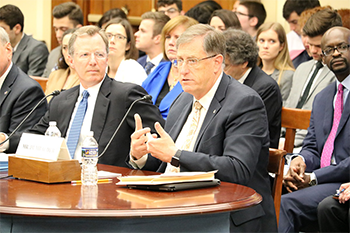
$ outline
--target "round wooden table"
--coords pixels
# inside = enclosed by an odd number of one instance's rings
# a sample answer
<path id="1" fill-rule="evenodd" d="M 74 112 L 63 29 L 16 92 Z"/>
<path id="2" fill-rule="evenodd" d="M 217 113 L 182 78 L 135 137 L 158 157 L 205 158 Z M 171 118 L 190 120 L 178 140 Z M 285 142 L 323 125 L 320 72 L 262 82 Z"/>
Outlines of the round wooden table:
<path id="1" fill-rule="evenodd" d="M 0 231 L 5 232 L 62 231 L 66 232 L 71 231 L 91 232 L 95 231 L 120 231 L 124 232 L 131 231 L 189 231 L 193 232 L 214 231 L 229 231 L 229 212 L 234 211 L 256 205 L 262 201 L 261 196 L 252 189 L 241 185 L 223 182 L 218 187 L 172 192 L 161 192 L 131 189 L 114 184 L 119 180 L 113 177 L 113 183 L 102 183 L 94 187 L 87 187 L 68 183 L 50 184 L 8 178 L 0 180 L 0 210 L 1 216 Z M 98 165 L 98 170 L 110 171 L 127 175 L 151 175 L 157 173 L 105 165 Z M 6 172 L 0 175 L 5 176 Z"/>

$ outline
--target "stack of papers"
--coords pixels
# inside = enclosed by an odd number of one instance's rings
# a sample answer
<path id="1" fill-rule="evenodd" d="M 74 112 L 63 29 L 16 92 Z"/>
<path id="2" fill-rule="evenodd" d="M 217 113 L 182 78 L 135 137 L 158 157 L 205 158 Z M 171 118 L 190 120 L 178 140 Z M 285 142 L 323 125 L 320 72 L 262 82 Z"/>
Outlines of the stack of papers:
<path id="1" fill-rule="evenodd" d="M 121 181 L 116 185 L 158 185 L 163 184 L 182 183 L 187 182 L 206 181 L 210 181 L 215 179 L 215 174 L 217 170 L 216 171 L 204 172 L 191 172 L 169 173 L 165 173 L 160 175 L 142 176 L 126 176 L 119 177 L 117 178 Z"/>
<path id="2" fill-rule="evenodd" d="M 0 171 L 7 171 L 8 169 L 8 154 L 2 153 L 0 153 Z"/>

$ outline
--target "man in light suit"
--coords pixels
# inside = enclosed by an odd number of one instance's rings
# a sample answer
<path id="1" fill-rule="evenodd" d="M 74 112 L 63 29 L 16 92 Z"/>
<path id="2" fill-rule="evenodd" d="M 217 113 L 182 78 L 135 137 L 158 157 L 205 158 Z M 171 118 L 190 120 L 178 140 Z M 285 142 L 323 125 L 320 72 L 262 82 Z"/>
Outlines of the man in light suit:
<path id="1" fill-rule="evenodd" d="M 254 89 L 260 96 L 264 102 L 266 109 L 269 124 L 270 146 L 272 148 L 278 148 L 281 129 L 281 121 L 282 99 L 279 87 L 276 81 L 256 66 L 258 55 L 258 47 L 249 34 L 241 30 L 229 29 L 224 32 L 226 40 L 226 44 L 225 73 L 242 83 Z"/>
<path id="2" fill-rule="evenodd" d="M 293 158 L 287 175 L 284 179 L 285 186 L 292 193 L 282 195 L 281 204 L 281 209 L 279 221 L 279 232 L 318 231 L 317 226 L 317 206 L 324 198 L 335 193 L 341 183 L 349 181 L 350 173 L 350 146 L 349 142 L 350 134 L 350 104 L 349 100 L 350 80 L 350 53 L 349 49 L 350 37 L 350 31 L 342 27 L 333 27 L 326 32 L 322 39 L 323 60 L 326 65 L 333 71 L 337 78 L 336 82 L 329 85 L 317 95 L 314 100 L 308 132 L 304 140 L 302 149 L 299 155 Z M 337 90 L 341 83 L 344 88 L 342 92 Z"/>
<path id="3" fill-rule="evenodd" d="M 21 70 L 30 76 L 40 76 L 43 74 L 49 53 L 46 45 L 42 42 L 36 40 L 30 36 L 26 35 L 23 31 L 24 25 L 24 17 L 21 11 L 18 7 L 9 4 L 4 6 L 0 8 L 0 27 L 4 28 L 7 33 L 8 33 L 13 50 L 13 55 L 12 59 L 13 63 L 17 65 Z"/>
<path id="4" fill-rule="evenodd" d="M 81 145 L 88 131 L 94 131 L 94 137 L 97 141 L 99 145 L 99 154 L 105 149 L 114 132 L 129 108 L 134 101 L 148 94 L 141 86 L 129 83 L 122 83 L 108 77 L 105 73 L 107 67 L 108 53 L 108 39 L 103 31 L 95 26 L 87 26 L 81 28 L 74 32 L 70 40 L 69 47 L 69 60 L 70 64 L 76 71 L 82 84 L 63 92 L 59 95 L 51 100 L 48 111 L 34 127 L 28 131 L 29 133 L 44 134 L 49 125 L 49 121 L 56 121 L 62 136 L 67 138 L 68 145 L 72 126 L 76 113 L 81 102 L 83 92 L 88 90 L 87 106 L 86 113 L 81 128 L 79 139 L 74 154 L 70 155 L 76 159 L 80 159 L 81 153 Z M 140 101 L 135 104 L 126 118 L 126 121 L 122 124 L 118 133 L 103 156 L 99 159 L 99 163 L 126 167 L 125 160 L 128 156 L 130 147 L 130 136 L 134 131 L 134 122 L 133 115 L 137 113 L 141 114 L 145 119 L 145 125 L 152 127 L 155 121 L 163 123 L 163 119 L 160 114 L 158 108 L 150 102 Z M 8 151 L 15 151 L 21 134 L 17 134 L 10 141 Z"/>
<path id="5" fill-rule="evenodd" d="M 180 81 L 184 91 L 174 102 L 169 113 L 164 130 L 158 122 L 155 127 L 160 137 L 153 136 L 153 140 L 145 135 L 151 130 L 142 127 L 141 118 L 135 115 L 137 129 L 131 138 L 130 164 L 134 167 L 162 172 L 174 171 L 207 171 L 218 170 L 216 177 L 224 181 L 246 185 L 254 189 L 263 196 L 263 201 L 258 205 L 244 210 L 231 213 L 231 219 L 230 223 L 231 231 L 244 232 L 271 232 L 276 231 L 276 222 L 273 201 L 271 196 L 269 180 L 267 169 L 269 149 L 268 124 L 264 105 L 258 94 L 250 88 L 242 84 L 223 73 L 223 66 L 225 50 L 225 38 L 222 33 L 208 25 L 201 24 L 192 26 L 185 31 L 177 41 L 177 59 L 174 61 L 179 70 L 180 76 Z M 203 107 L 197 111 L 198 103 Z"/>
<path id="6" fill-rule="evenodd" d="M 11 62 L 12 58 L 12 47 L 8 35 L 4 29 L 0 27 L 0 106 L 0 131 L 9 134 L 15 129 L 31 110 L 44 96 L 44 94 L 39 84 L 27 75 L 14 64 Z M 19 132 L 23 131 L 31 127 L 39 121 L 41 117 L 45 114 L 47 107 L 46 101 L 44 101 L 38 108 L 24 123 L 19 129 Z"/>
<path id="7" fill-rule="evenodd" d="M 308 37 L 309 48 L 313 58 L 312 60 L 300 64 L 293 75 L 293 84 L 288 98 L 286 102 L 286 107 L 293 108 L 299 108 L 309 110 L 311 110 L 313 101 L 316 95 L 323 89 L 335 80 L 334 74 L 330 71 L 328 67 L 319 62 L 322 62 L 321 53 L 322 53 L 321 46 L 321 39 L 324 33 L 330 28 L 336 26 L 342 26 L 341 16 L 334 10 L 326 9 L 313 14 L 306 23 L 303 29 L 303 31 Z M 297 130 L 295 138 L 295 147 L 300 147 L 307 132 L 306 130 Z M 314 79 L 310 84 L 311 84 L 308 95 L 306 95 L 305 91 L 312 77 L 318 63 L 322 65 Z M 302 99 L 304 93 L 306 97 L 304 101 Z"/>

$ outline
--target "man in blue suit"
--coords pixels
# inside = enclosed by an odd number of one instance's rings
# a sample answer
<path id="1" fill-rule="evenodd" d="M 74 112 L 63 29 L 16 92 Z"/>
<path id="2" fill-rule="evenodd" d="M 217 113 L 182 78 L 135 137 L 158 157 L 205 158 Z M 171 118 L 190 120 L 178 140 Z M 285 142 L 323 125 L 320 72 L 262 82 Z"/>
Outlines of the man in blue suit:
<path id="1" fill-rule="evenodd" d="M 264 199 L 259 205 L 243 210 L 231 213 L 231 219 L 230 223 L 231 231 L 242 232 L 273 232 L 277 230 L 274 208 L 267 170 L 269 151 L 268 123 L 264 104 L 260 97 L 254 90 L 223 73 L 223 66 L 225 50 L 225 38 L 223 34 L 207 25 L 199 24 L 190 27 L 183 33 L 177 41 L 177 58 L 174 62 L 180 73 L 180 83 L 185 91 L 174 101 L 169 113 L 164 130 L 158 122 L 154 125 L 160 137 L 148 139 L 145 135 L 151 130 L 148 128 L 142 129 L 142 124 L 139 116 L 135 116 L 136 122 L 136 131 L 131 137 L 131 163 L 133 167 L 162 172 L 174 171 L 207 171 L 218 170 L 216 177 L 223 181 L 241 184 L 254 188 Z"/>
<path id="2" fill-rule="evenodd" d="M 350 146 L 349 142 L 350 134 L 350 104 L 348 95 L 350 87 L 350 53 L 349 49 L 350 37 L 350 31 L 342 27 L 333 27 L 326 32 L 323 37 L 321 43 L 323 54 L 323 61 L 336 76 L 337 80 L 321 91 L 315 98 L 313 104 L 310 124 L 307 135 L 304 140 L 302 149 L 299 155 L 292 159 L 289 170 L 284 180 L 285 186 L 291 193 L 282 196 L 279 223 L 279 232 L 317 231 L 317 206 L 323 199 L 335 193 L 341 183 L 349 181 L 350 173 Z"/>

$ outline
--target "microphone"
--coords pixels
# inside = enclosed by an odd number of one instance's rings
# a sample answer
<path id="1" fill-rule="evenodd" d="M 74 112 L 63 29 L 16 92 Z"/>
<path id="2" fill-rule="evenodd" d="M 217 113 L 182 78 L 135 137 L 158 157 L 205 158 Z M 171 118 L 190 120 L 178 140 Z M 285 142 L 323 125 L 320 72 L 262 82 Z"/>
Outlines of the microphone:
<path id="1" fill-rule="evenodd" d="M 124 122 L 127 116 L 134 105 L 136 103 L 140 101 L 150 101 L 152 100 L 152 96 L 150 95 L 146 95 L 141 98 L 137 99 L 134 101 L 132 103 L 123 117 L 118 126 L 114 132 L 111 138 L 101 154 L 97 157 L 99 158 L 104 155 L 104 154 L 113 140 L 115 136 L 119 130 L 119 129 Z"/>
<path id="2" fill-rule="evenodd" d="M 37 108 L 41 103 L 49 97 L 51 96 L 55 96 L 60 94 L 60 91 L 58 90 L 56 90 L 51 93 L 43 97 L 33 108 L 27 115 L 20 123 L 12 132 L 8 137 L 7 139 L 2 142 L 0 142 L 0 146 L 2 145 L 10 139 L 13 135 L 22 125 L 28 118 Z"/>

